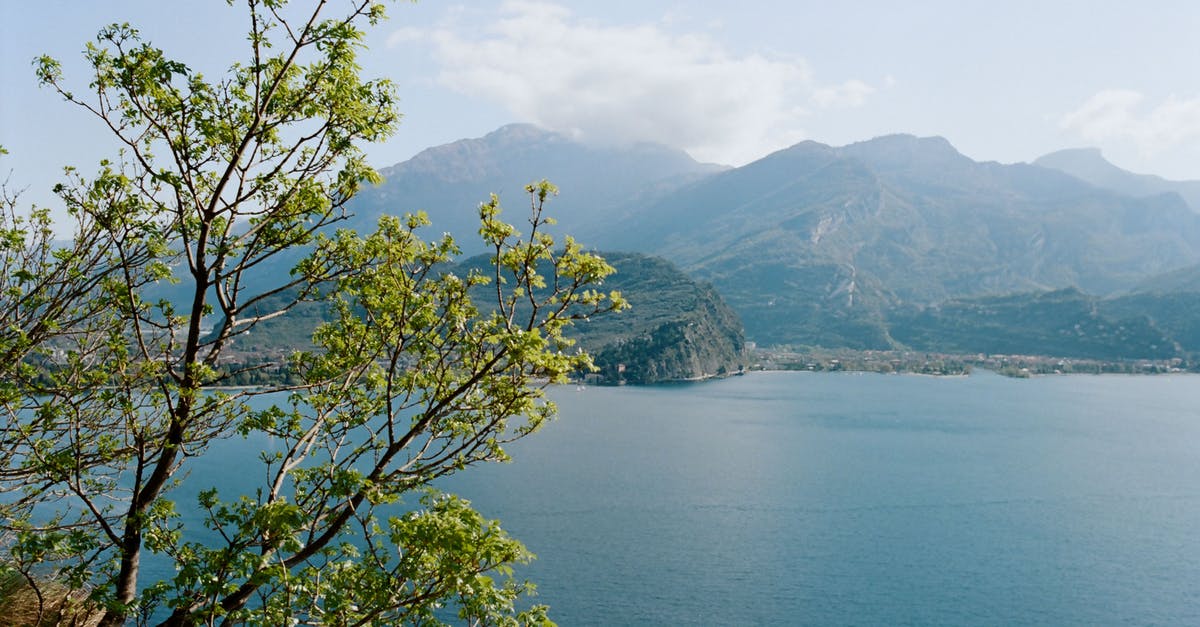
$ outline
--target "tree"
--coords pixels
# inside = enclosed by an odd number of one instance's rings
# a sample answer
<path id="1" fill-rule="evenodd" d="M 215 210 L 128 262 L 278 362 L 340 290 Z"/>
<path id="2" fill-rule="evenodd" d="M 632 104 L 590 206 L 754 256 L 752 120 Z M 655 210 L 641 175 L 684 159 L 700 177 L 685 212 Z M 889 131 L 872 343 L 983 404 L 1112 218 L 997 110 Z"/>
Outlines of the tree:
<path id="1" fill-rule="evenodd" d="M 379 2 L 355 0 L 344 14 L 330 16 L 323 1 L 307 12 L 280 0 L 247 0 L 250 58 L 214 83 L 147 43 L 128 24 L 106 27 L 84 53 L 92 72 L 87 96 L 72 93 L 57 61 L 44 57 L 35 64 L 40 81 L 98 118 L 121 143 L 121 154 L 88 180 L 72 169 L 58 191 L 76 222 L 71 246 L 56 247 L 45 211 L 22 216 L 6 192 L 0 256 L 9 277 L 0 304 L 4 423 L 0 430 L 0 488 L 7 572 L 33 590 L 42 610 L 51 591 L 72 602 L 87 591 L 83 611 L 100 617 L 100 624 L 437 624 L 450 606 L 464 619 L 483 624 L 543 621 L 545 607 L 518 612 L 514 603 L 528 588 L 512 579 L 510 564 L 530 558 L 525 548 L 459 498 L 433 491 L 430 482 L 476 463 L 506 459 L 505 444 L 536 430 L 555 413 L 542 388 L 592 364 L 562 333 L 573 320 L 625 307 L 620 295 L 593 290 L 613 268 L 568 238 L 560 245 L 543 232 L 545 203 L 557 191 L 547 182 L 531 184 L 528 233 L 504 223 L 496 196 L 480 206 L 481 234 L 495 255 L 491 271 L 454 274 L 448 268 L 458 249 L 449 236 L 429 243 L 420 238 L 425 216 L 383 217 L 372 234 L 334 229 L 362 182 L 378 181 L 359 146 L 389 135 L 398 121 L 392 84 L 361 79 L 355 59 L 366 27 L 384 18 Z M 239 374 L 237 341 L 258 324 L 313 301 L 329 309 L 328 320 L 313 331 L 314 349 L 287 358 L 294 383 L 252 390 L 219 389 Z M 230 438 L 269 438 L 275 445 L 245 464 L 265 480 L 252 494 L 224 494 L 206 477 L 187 474 L 195 460 Z M 144 581 L 143 559 L 166 560 L 174 569 L 171 579 Z M 177 503 L 172 496 L 182 484 L 204 485 L 196 503 Z"/>

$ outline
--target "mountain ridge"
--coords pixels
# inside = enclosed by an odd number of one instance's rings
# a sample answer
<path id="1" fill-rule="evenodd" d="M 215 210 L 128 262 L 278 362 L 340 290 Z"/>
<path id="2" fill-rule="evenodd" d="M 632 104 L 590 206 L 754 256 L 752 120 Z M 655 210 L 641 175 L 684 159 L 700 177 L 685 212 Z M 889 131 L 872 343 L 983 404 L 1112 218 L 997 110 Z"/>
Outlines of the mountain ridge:
<path id="1" fill-rule="evenodd" d="M 1102 188 L 1133 196 L 1147 196 L 1170 193 L 1178 194 L 1194 211 L 1200 212 L 1200 181 L 1172 180 L 1152 174 L 1139 174 L 1122 169 L 1105 159 L 1100 149 L 1092 147 L 1059 150 L 1042 156 L 1034 161 L 1033 165 L 1060 171 Z"/>
<path id="2" fill-rule="evenodd" d="M 862 349 L 892 347 L 883 319 L 888 308 L 899 302 L 934 303 L 953 298 L 1077 287 L 1101 295 L 1127 289 L 1144 278 L 1200 260 L 1200 219 L 1177 197 L 1133 198 L 1107 191 L 1060 172 L 1030 165 L 972 161 L 943 138 L 889 135 L 838 148 L 809 141 L 777 152 L 745 166 L 710 176 L 676 190 L 653 205 L 629 210 L 601 242 L 606 248 L 643 250 L 672 259 L 701 279 L 713 282 L 743 318 L 750 338 L 764 343 L 851 344 Z"/>
<path id="3" fill-rule="evenodd" d="M 555 202 L 561 233 L 571 233 L 588 247 L 660 255 L 702 282 L 710 282 L 742 318 L 748 339 L 761 343 L 873 349 L 902 347 L 889 318 L 906 307 L 927 307 L 956 300 L 1077 288 L 1098 298 L 1130 291 L 1151 278 L 1200 262 L 1200 217 L 1176 194 L 1136 196 L 1101 187 L 1064 171 L 1035 164 L 978 162 L 962 154 L 947 139 L 896 133 L 838 147 L 807 140 L 735 169 L 707 166 L 665 147 L 597 147 L 527 125 L 515 125 L 478 138 L 427 149 L 409 161 L 383 170 L 390 180 L 363 206 L 367 215 L 388 206 L 393 213 L 427 202 L 435 228 L 459 233 L 475 221 L 473 207 L 491 191 L 500 190 L 502 202 L 514 205 L 513 185 L 547 177 L 564 190 Z M 407 203 L 388 203 L 406 195 Z"/>
<path id="4" fill-rule="evenodd" d="M 552 210 L 560 225 L 552 231 L 572 234 L 585 243 L 597 224 L 605 222 L 617 206 L 665 193 L 698 178 L 723 170 L 725 166 L 697 162 L 681 150 L 650 143 L 605 146 L 582 143 L 558 133 L 527 124 L 509 124 L 481 137 L 464 139 L 423 150 L 409 160 L 380 169 L 384 183 L 362 191 L 351 203 L 350 210 L 359 215 L 350 225 L 363 228 L 381 213 L 399 214 L 426 211 L 434 220 L 434 228 L 452 234 L 467 255 L 485 250 L 476 236 L 478 225 L 477 206 L 495 192 L 504 206 L 520 211 L 529 201 L 523 190 L 526 184 L 547 178 L 561 190 Z M 523 211 L 508 220 L 520 223 L 524 216 Z"/>

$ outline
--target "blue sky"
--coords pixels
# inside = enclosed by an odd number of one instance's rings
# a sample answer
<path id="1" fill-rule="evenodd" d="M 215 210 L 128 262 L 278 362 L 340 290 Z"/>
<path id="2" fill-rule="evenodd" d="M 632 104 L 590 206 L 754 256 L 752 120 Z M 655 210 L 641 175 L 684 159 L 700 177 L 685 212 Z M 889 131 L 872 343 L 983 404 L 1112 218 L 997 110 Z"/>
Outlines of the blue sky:
<path id="1" fill-rule="evenodd" d="M 562 2 L 484 0 L 470 3 L 398 2 L 390 7 L 391 20 L 370 34 L 363 64 L 367 75 L 391 77 L 398 84 L 404 120 L 395 138 L 367 150 L 376 166 L 392 165 L 431 145 L 484 134 L 510 121 L 533 122 L 592 141 L 657 141 L 688 150 L 698 159 L 738 165 L 805 138 L 838 145 L 896 132 L 944 136 L 972 159 L 1023 162 L 1059 148 L 1097 145 L 1112 162 L 1130 170 L 1200 180 L 1200 3 L 1189 1 L 1062 0 L 842 1 L 609 0 Z M 62 60 L 67 76 L 86 84 L 79 52 L 104 23 L 130 21 L 150 40 L 210 76 L 244 56 L 243 10 L 218 1 L 46 0 L 38 2 L 0 1 L 0 142 L 12 153 L 1 162 L 13 186 L 27 186 L 26 199 L 53 205 L 48 191 L 63 165 L 78 165 L 85 173 L 113 149 L 95 120 L 36 86 L 29 62 L 43 52 Z"/>

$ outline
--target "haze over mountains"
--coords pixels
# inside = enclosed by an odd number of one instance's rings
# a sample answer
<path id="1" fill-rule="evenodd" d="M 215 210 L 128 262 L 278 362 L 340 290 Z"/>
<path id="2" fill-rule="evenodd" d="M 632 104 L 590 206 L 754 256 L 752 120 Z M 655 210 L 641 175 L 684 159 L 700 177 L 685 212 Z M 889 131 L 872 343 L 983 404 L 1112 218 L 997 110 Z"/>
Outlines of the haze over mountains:
<path id="1" fill-rule="evenodd" d="M 559 230 L 574 234 L 595 232 L 599 222 L 623 208 L 634 205 L 726 168 L 718 165 L 698 163 L 684 152 L 656 144 L 610 147 L 585 145 L 560 134 L 524 124 L 512 124 L 477 139 L 466 139 L 424 150 L 409 160 L 381 170 L 386 183 L 356 196 L 353 206 L 360 225 L 370 226 L 381 212 L 400 214 L 426 210 L 433 219 L 433 231 L 452 233 L 466 254 L 484 251 L 477 235 L 479 215 L 476 208 L 494 192 L 500 196 L 508 221 L 520 224 L 528 213 L 528 198 L 523 191 L 525 184 L 546 178 L 560 187 L 560 197 L 552 203 L 551 212 L 559 222 L 572 228 Z"/>
<path id="2" fill-rule="evenodd" d="M 1131 173 L 1116 166 L 1106 160 L 1097 148 L 1077 148 L 1057 151 L 1043 156 L 1032 162 L 1036 165 L 1061 171 L 1099 187 L 1131 196 L 1148 196 L 1167 193 L 1176 193 L 1195 211 L 1200 212 L 1200 181 L 1171 181 L 1155 175 Z"/>
<path id="3" fill-rule="evenodd" d="M 1173 284 L 1185 285 L 1194 272 L 1180 269 L 1200 263 L 1200 216 L 1183 198 L 1195 186 L 1125 173 L 1088 151 L 1063 151 L 1038 160 L 1041 165 L 976 162 L 960 154 L 945 139 L 892 135 L 837 148 L 806 141 L 734 170 L 695 162 L 684 153 L 660 146 L 592 147 L 528 125 L 512 125 L 485 136 L 427 150 L 411 160 L 384 170 L 387 182 L 355 199 L 360 219 L 369 221 L 380 212 L 429 211 L 436 232 L 451 231 L 471 253 L 477 203 L 498 190 L 510 221 L 520 224 L 526 202 L 519 190 L 526 182 L 547 177 L 564 190 L 551 209 L 564 231 L 596 249 L 647 253 L 664 257 L 695 278 L 711 283 L 744 321 L 747 337 L 760 343 L 865 348 L 913 347 L 920 337 L 924 349 L 938 349 L 933 335 L 898 328 L 922 320 L 931 329 L 927 308 L 981 297 L 1030 295 L 1030 308 L 1071 301 L 1088 321 L 1066 324 L 1089 355 L 1120 350 L 1122 340 L 1080 337 L 1118 323 L 1088 303 L 1150 284 L 1162 273 L 1184 272 Z M 1170 333 L 1154 326 L 1153 313 L 1127 307 L 1117 313 L 1133 315 L 1149 329 L 1129 356 L 1162 355 Z M 937 318 L 944 327 L 947 313 L 973 310 L 950 305 Z M 1037 295 L 1067 288 L 1079 289 L 1049 299 Z M 959 338 L 955 350 L 983 350 Z"/>

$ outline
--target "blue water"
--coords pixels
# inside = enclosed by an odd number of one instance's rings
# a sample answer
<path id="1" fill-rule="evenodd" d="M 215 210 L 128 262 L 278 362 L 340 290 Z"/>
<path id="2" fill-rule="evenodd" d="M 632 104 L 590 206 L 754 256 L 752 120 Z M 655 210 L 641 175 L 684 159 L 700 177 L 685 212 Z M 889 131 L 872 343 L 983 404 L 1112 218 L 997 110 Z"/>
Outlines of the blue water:
<path id="1" fill-rule="evenodd" d="M 544 431 L 512 447 L 515 463 L 472 469 L 443 485 L 469 498 L 540 556 L 519 574 L 535 581 L 555 620 L 564 625 L 988 624 L 998 625 L 1200 624 L 1200 377 L 1065 376 L 1012 381 L 986 372 L 963 378 L 803 373 L 759 373 L 715 382 L 667 387 L 555 389 L 562 416 Z"/>
<path id="2" fill-rule="evenodd" d="M 554 388 L 561 417 L 536 435 L 511 446 L 514 463 L 474 467 L 440 485 L 465 496 L 540 556 L 517 573 L 534 581 L 560 625 L 1200 625 L 1200 376 L 1063 376 L 1015 380 L 984 372 L 960 378 L 818 373 L 758 373 L 715 382 L 643 388 Z M 194 459 L 188 483 L 175 494 L 184 508 L 199 485 L 216 483 L 228 497 L 261 479 L 248 448 L 262 445 L 233 439 Z M 167 572 L 150 560 L 147 574 L 170 576 Z"/>

